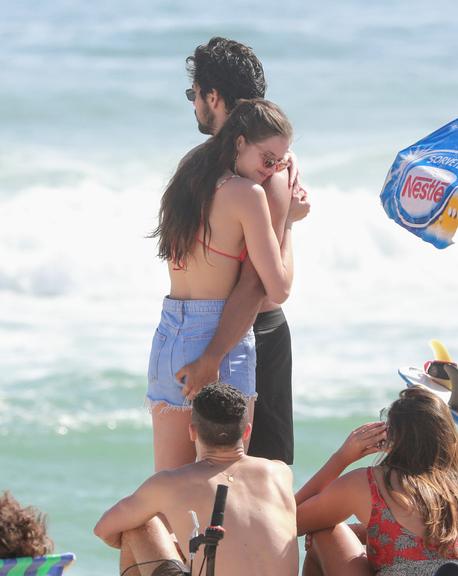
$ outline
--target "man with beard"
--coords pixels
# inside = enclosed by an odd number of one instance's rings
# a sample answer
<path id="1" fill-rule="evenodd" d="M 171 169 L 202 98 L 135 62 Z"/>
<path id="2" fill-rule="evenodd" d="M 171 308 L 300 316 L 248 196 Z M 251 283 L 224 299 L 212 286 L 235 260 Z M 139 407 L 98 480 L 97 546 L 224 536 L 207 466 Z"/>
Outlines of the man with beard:
<path id="1" fill-rule="evenodd" d="M 288 464 L 293 464 L 294 441 L 293 436 L 291 373 L 291 340 L 287 322 L 280 305 L 266 298 L 263 286 L 249 258 L 243 264 L 239 280 L 225 306 L 217 332 L 202 356 L 192 363 L 185 366 L 176 374 L 176 378 L 185 383 L 183 393 L 192 399 L 203 386 L 218 379 L 218 369 L 222 359 L 253 324 L 256 341 L 257 366 L 256 371 L 256 389 L 258 396 L 255 406 L 253 430 L 248 451 L 249 455 L 281 460 Z M 235 41 L 215 36 L 205 45 L 198 46 L 193 55 L 186 58 L 187 69 L 192 81 L 192 87 L 185 91 L 187 98 L 193 102 L 199 130 L 204 134 L 214 135 L 221 129 L 238 99 L 264 98 L 266 84 L 262 65 L 251 48 Z M 298 181 L 295 156 L 290 152 L 288 170 L 279 171 L 263 183 L 270 209 L 273 226 L 280 244 L 292 195 L 299 196 L 304 215 L 308 214 L 309 208 L 305 192 Z"/>

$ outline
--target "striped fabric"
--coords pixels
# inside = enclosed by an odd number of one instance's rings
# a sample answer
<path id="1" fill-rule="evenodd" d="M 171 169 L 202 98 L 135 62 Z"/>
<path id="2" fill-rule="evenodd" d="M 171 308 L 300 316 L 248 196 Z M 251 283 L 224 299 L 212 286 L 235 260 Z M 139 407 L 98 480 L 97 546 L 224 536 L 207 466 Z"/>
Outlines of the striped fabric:
<path id="1" fill-rule="evenodd" d="M 71 553 L 66 553 L 62 554 L 55 554 L 37 557 L 28 557 L 4 559 L 0 559 L 0 576 L 60 576 L 65 568 L 75 560 L 75 555 Z"/>

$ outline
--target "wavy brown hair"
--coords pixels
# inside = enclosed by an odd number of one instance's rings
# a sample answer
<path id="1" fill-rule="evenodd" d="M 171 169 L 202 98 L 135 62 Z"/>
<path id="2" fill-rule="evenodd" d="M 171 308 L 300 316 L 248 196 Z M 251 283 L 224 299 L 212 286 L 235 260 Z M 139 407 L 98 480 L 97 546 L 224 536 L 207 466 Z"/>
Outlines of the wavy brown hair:
<path id="1" fill-rule="evenodd" d="M 437 546 L 440 553 L 444 555 L 452 549 L 458 539 L 458 437 L 456 427 L 447 405 L 438 397 L 424 388 L 414 387 L 401 391 L 400 398 L 392 404 L 388 413 L 387 427 L 387 454 L 381 462 L 385 485 L 392 496 L 409 509 L 419 511 L 425 527 L 425 541 L 428 545 Z M 394 492 L 391 480 L 392 470 L 397 474 L 403 495 Z"/>
<path id="2" fill-rule="evenodd" d="M 6 491 L 0 498 L 0 558 L 15 558 L 27 556 L 39 556 L 49 554 L 53 549 L 53 541 L 47 536 L 46 525 L 46 516 L 32 506 L 22 508 L 18 501 L 14 498 L 10 492 Z"/>
<path id="3" fill-rule="evenodd" d="M 158 238 L 158 254 L 161 259 L 171 260 L 185 266 L 189 255 L 193 248 L 199 227 L 203 224 L 204 230 L 203 244 L 207 247 L 211 238 L 211 228 L 209 222 L 209 215 L 218 179 L 228 170 L 234 170 L 237 148 L 237 139 L 242 135 L 249 142 L 258 143 L 270 137 L 280 135 L 292 139 L 292 128 L 287 118 L 275 104 L 262 99 L 253 99 L 240 101 L 217 134 L 209 139 L 183 160 L 168 185 L 162 197 L 159 215 L 159 224 L 151 236 Z"/>

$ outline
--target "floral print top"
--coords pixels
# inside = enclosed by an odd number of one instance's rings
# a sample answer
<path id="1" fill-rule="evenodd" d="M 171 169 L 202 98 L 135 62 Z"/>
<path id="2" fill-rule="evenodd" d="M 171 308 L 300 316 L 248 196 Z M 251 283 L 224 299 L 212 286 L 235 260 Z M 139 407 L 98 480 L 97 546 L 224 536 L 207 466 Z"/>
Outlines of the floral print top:
<path id="1" fill-rule="evenodd" d="M 388 566 L 413 560 L 444 560 L 435 547 L 427 546 L 421 537 L 417 536 L 397 522 L 379 491 L 374 475 L 373 468 L 370 467 L 366 470 L 371 493 L 372 507 L 371 516 L 367 528 L 367 557 L 371 565 L 376 571 Z M 456 555 L 452 552 L 449 559 L 457 559 Z"/>

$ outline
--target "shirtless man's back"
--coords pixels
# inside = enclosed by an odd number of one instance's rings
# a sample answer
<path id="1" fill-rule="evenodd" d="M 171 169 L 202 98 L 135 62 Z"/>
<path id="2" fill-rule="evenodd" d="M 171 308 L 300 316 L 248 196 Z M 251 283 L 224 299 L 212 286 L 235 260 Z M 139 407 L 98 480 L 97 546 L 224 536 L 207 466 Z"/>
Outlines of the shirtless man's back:
<path id="1" fill-rule="evenodd" d="M 224 539 L 219 544 L 217 554 L 217 576 L 241 575 L 297 575 L 297 546 L 295 530 L 295 507 L 291 497 L 292 479 L 290 469 L 282 463 L 243 455 L 239 460 L 230 464 L 209 458 L 176 470 L 159 474 L 161 480 L 150 488 L 152 494 L 159 494 L 160 510 L 167 518 L 177 537 L 181 550 L 187 551 L 190 532 L 192 527 L 191 518 L 187 511 L 192 509 L 196 512 L 202 526 L 209 525 L 216 491 L 217 484 L 227 484 L 229 488 L 226 502 L 224 526 L 226 531 Z M 196 567 L 201 565 L 202 549 L 196 559 Z"/>
<path id="2" fill-rule="evenodd" d="M 226 503 L 224 527 L 226 532 L 218 547 L 216 561 L 216 575 L 221 576 L 251 576 L 259 574 L 265 576 L 296 576 L 298 571 L 298 557 L 295 510 L 291 471 L 284 463 L 246 456 L 243 451 L 243 438 L 249 435 L 251 428 L 247 421 L 246 401 L 240 393 L 231 387 L 215 384 L 204 388 L 195 399 L 193 409 L 193 422 L 190 429 L 191 438 L 196 444 L 198 462 L 174 470 L 164 471 L 151 477 L 130 496 L 122 500 L 103 515 L 94 531 L 109 545 L 122 548 L 121 568 L 125 569 L 129 564 L 145 562 L 161 558 L 174 559 L 187 563 L 188 547 L 192 526 L 189 510 L 195 510 L 202 527 L 209 525 L 218 483 L 229 486 Z M 143 529 L 151 518 L 157 523 L 159 514 L 176 536 L 179 552 L 163 525 L 159 533 Z M 194 560 L 197 574 L 203 559 L 203 546 Z M 129 571 L 129 576 L 143 573 Z M 154 548 L 157 557 L 151 557 Z"/>

